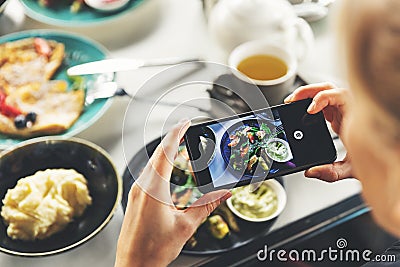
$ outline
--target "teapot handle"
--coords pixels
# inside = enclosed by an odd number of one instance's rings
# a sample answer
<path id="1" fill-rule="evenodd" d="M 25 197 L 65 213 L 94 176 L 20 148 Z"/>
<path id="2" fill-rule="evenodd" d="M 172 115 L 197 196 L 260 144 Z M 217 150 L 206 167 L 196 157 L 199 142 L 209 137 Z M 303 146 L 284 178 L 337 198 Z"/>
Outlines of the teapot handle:
<path id="1" fill-rule="evenodd" d="M 314 45 L 314 35 L 312 30 L 310 26 L 304 19 L 300 18 L 296 18 L 295 23 L 298 32 L 298 36 L 301 42 L 302 47 L 301 47 L 300 51 L 297 56 L 299 62 L 300 62 L 304 61 L 308 54 L 312 49 Z"/>

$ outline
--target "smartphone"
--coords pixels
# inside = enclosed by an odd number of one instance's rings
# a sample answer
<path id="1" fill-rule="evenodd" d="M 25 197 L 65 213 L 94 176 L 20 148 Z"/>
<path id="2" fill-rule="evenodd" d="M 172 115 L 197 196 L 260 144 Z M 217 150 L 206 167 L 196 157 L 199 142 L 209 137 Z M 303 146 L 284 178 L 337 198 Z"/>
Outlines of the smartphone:
<path id="1" fill-rule="evenodd" d="M 207 192 L 224 188 L 231 188 L 241 186 L 292 173 L 307 169 L 314 166 L 330 163 L 336 160 L 337 155 L 335 147 L 322 112 L 312 115 L 307 113 L 307 109 L 312 100 L 307 99 L 295 102 L 276 106 L 270 108 L 253 111 L 235 116 L 206 122 L 189 127 L 184 137 L 196 183 L 201 191 Z"/>

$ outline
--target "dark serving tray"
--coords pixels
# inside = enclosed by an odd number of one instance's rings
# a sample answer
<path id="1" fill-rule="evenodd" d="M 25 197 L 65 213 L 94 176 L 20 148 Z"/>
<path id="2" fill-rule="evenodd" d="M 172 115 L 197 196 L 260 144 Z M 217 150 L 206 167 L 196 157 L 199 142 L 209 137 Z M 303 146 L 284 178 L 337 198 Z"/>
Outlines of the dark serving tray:
<path id="1" fill-rule="evenodd" d="M 199 227 L 197 237 L 198 244 L 194 248 L 184 247 L 181 253 L 193 255 L 211 255 L 229 251 L 243 246 L 250 243 L 261 235 L 266 235 L 276 220 L 274 219 L 266 222 L 256 223 L 246 221 L 236 217 L 236 220 L 240 229 L 240 232 L 236 233 L 232 231 L 229 236 L 221 240 L 218 240 L 214 238 L 203 229 L 205 225 Z M 123 189 L 122 206 L 125 213 L 129 190 L 141 173 L 148 161 L 148 157 L 151 156 L 157 146 L 161 142 L 161 137 L 148 144 L 137 153 L 130 161 L 123 175 Z M 278 181 L 282 183 L 282 178 L 277 178 Z"/>

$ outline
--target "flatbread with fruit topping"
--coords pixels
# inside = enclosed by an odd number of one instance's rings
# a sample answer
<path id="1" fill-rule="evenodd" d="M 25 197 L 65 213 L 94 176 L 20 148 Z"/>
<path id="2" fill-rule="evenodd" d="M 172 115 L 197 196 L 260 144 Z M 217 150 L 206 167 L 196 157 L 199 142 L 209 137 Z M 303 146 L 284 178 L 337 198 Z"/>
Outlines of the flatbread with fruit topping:
<path id="1" fill-rule="evenodd" d="M 68 91 L 68 86 L 66 81 L 60 81 L 50 80 L 61 64 L 64 57 L 64 44 L 55 41 L 38 38 L 28 38 L 20 40 L 0 44 L 0 132 L 9 135 L 25 137 L 29 137 L 48 134 L 58 134 L 70 128 L 79 117 L 83 109 L 84 103 L 84 94 L 83 90 Z"/>

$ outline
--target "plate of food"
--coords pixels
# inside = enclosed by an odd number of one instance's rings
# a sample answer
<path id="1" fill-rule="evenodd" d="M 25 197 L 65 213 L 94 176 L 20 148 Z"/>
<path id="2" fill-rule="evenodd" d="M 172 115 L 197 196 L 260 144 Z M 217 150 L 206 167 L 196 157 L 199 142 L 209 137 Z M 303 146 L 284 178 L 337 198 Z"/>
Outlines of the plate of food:
<path id="1" fill-rule="evenodd" d="M 66 27 L 80 27 L 86 25 L 90 25 L 108 21 L 131 11 L 142 3 L 145 1 L 143 0 L 135 0 L 123 1 L 123 6 L 114 10 L 108 11 L 102 10 L 89 6 L 88 4 L 92 5 L 93 0 L 88 2 L 81 0 L 20 0 L 26 11 L 26 14 L 32 18 L 44 23 Z M 98 0 L 97 2 L 104 5 L 114 5 L 119 0 Z"/>
<path id="2" fill-rule="evenodd" d="M 220 147 L 223 159 L 230 169 L 235 172 L 242 173 L 246 177 L 260 177 L 265 176 L 268 172 L 271 164 L 271 160 L 267 155 L 262 147 L 272 134 L 272 129 L 276 128 L 267 122 L 261 121 L 254 119 L 249 119 L 236 123 L 227 129 L 222 137 Z"/>
<path id="3" fill-rule="evenodd" d="M 274 223 L 276 218 L 262 222 L 251 222 L 243 219 L 233 213 L 228 207 L 226 203 L 223 203 L 202 223 L 195 233 L 187 242 L 182 251 L 183 254 L 198 255 L 210 255 L 225 252 L 243 246 L 254 240 L 259 236 L 267 234 L 271 227 Z M 171 176 L 171 197 L 177 208 L 186 208 L 203 194 L 195 187 L 193 175 L 185 144 L 181 144 L 178 154 L 174 163 L 175 166 Z M 137 153 L 130 161 L 123 175 L 123 190 L 122 205 L 125 212 L 129 190 L 141 173 L 148 160 L 161 140 L 157 139 L 148 144 Z"/>
<path id="4" fill-rule="evenodd" d="M 69 67 L 79 64 L 106 58 L 108 53 L 105 48 L 91 40 L 80 36 L 64 32 L 43 30 L 31 30 L 7 35 L 0 37 L 0 149 L 3 149 L 27 139 L 38 136 L 49 135 L 62 135 L 68 137 L 77 134 L 92 124 L 107 110 L 111 103 L 110 99 L 97 100 L 90 105 L 85 105 L 85 99 L 86 91 L 91 89 L 106 81 L 113 80 L 115 74 L 109 74 L 68 77 L 66 71 Z"/>
<path id="5" fill-rule="evenodd" d="M 276 163 L 285 163 L 293 158 L 289 145 L 285 139 L 285 135 L 282 126 L 276 127 L 273 121 L 257 119 L 247 119 L 234 124 L 227 129 L 221 139 L 220 146 L 221 153 L 224 160 L 227 165 L 229 170 L 242 176 L 252 178 L 263 178 L 269 173 L 275 173 L 279 167 Z"/>

